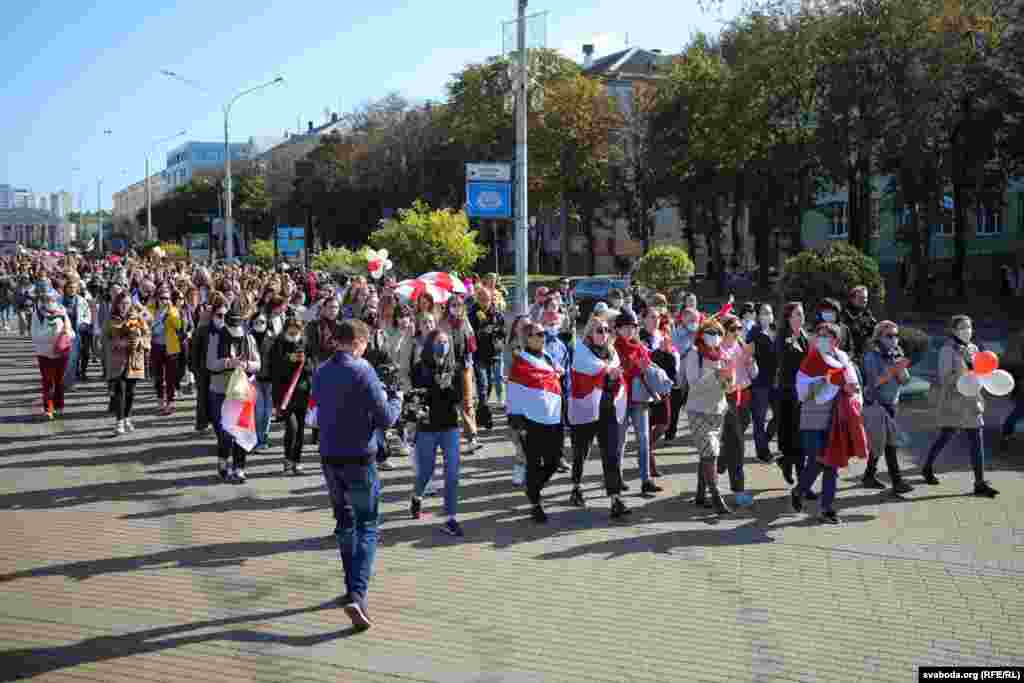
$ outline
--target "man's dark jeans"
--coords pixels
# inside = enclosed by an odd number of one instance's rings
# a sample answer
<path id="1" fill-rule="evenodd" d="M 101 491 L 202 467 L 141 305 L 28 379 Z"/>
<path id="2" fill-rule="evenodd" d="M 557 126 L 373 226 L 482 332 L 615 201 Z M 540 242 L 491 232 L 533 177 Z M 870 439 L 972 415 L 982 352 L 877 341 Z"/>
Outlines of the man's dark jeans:
<path id="1" fill-rule="evenodd" d="M 375 462 L 365 464 L 323 464 L 322 468 L 329 493 L 336 521 L 335 533 L 338 543 L 345 576 L 346 592 L 354 599 L 365 601 L 378 542 L 379 504 L 381 485 Z"/>
<path id="2" fill-rule="evenodd" d="M 477 411 L 477 420 L 478 426 L 487 429 L 493 428 L 493 418 L 488 403 L 489 397 L 491 392 L 494 368 L 497 364 L 497 359 L 485 362 L 475 361 L 473 366 L 476 383 L 478 404 Z"/>

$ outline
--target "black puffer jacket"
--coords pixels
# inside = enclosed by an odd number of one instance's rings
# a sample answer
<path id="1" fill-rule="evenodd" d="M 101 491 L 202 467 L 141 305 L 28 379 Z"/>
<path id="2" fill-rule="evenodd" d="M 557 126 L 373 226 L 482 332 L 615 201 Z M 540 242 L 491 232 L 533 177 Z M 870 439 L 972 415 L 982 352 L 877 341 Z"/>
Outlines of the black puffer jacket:
<path id="1" fill-rule="evenodd" d="M 451 358 L 439 368 L 435 363 L 428 350 L 424 349 L 422 360 L 414 367 L 412 379 L 414 388 L 428 389 L 425 404 L 428 410 L 428 419 L 418 425 L 418 430 L 426 432 L 448 431 L 459 426 L 459 411 L 463 398 L 463 382 L 455 364 Z M 445 372 L 449 375 L 447 388 L 440 385 L 440 379 Z"/>
<path id="2" fill-rule="evenodd" d="M 806 332 L 801 329 L 798 335 L 794 336 L 789 329 L 785 334 L 779 333 L 776 338 L 775 352 L 778 363 L 778 371 L 776 379 L 776 386 L 783 395 L 796 397 L 796 376 L 809 348 L 810 341 Z"/>

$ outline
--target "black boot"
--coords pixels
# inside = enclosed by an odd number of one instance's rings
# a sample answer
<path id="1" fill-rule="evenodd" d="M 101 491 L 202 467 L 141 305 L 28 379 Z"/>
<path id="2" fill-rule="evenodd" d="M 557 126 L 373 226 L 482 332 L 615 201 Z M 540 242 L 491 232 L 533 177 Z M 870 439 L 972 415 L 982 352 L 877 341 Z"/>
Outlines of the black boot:
<path id="1" fill-rule="evenodd" d="M 991 487 L 988 482 L 981 480 L 983 481 L 977 481 L 974 486 L 974 495 L 980 497 L 995 498 L 999 493 L 999 491 Z"/>
<path id="2" fill-rule="evenodd" d="M 706 495 L 706 486 L 704 472 L 703 463 L 699 463 L 698 470 L 697 492 L 693 503 L 700 507 L 710 507 Z"/>
<path id="3" fill-rule="evenodd" d="M 788 455 L 784 455 L 776 461 L 787 484 L 794 485 L 794 479 L 793 472 L 794 466 L 792 461 Z"/>
<path id="4" fill-rule="evenodd" d="M 886 446 L 884 455 L 892 486 L 893 493 L 897 495 L 907 493 L 913 490 L 913 486 L 905 482 L 902 478 L 898 461 L 897 450 L 895 446 Z"/>
<path id="5" fill-rule="evenodd" d="M 581 488 L 575 485 L 570 495 L 569 504 L 576 507 L 585 507 L 585 503 Z"/>
<path id="6" fill-rule="evenodd" d="M 624 517 L 632 512 L 623 502 L 620 497 L 613 497 L 612 501 L 610 514 L 611 518 L 616 519 Z"/>
<path id="7" fill-rule="evenodd" d="M 934 460 L 930 457 L 926 462 L 921 471 L 924 481 L 930 485 L 937 485 L 941 482 L 934 476 L 933 467 Z"/>
<path id="8" fill-rule="evenodd" d="M 726 504 L 719 491 L 717 483 L 716 466 L 713 460 L 702 463 L 704 468 L 704 472 L 707 488 L 710 494 L 711 503 L 713 507 L 718 514 L 730 514 L 732 511 Z"/>
<path id="9" fill-rule="evenodd" d="M 862 484 L 865 488 L 876 489 L 886 489 L 885 485 L 877 479 L 877 457 L 871 456 L 862 479 Z"/>

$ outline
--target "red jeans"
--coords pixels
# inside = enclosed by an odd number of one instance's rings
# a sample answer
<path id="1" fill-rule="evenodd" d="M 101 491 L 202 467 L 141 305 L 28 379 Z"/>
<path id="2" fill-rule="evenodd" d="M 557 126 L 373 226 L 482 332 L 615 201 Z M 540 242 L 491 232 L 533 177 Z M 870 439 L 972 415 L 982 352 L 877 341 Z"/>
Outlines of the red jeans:
<path id="1" fill-rule="evenodd" d="M 42 382 L 42 398 L 44 410 L 64 409 L 64 377 L 66 366 L 68 362 L 68 356 L 53 358 L 42 356 L 37 356 Z"/>
<path id="2" fill-rule="evenodd" d="M 175 397 L 177 378 L 177 371 L 178 355 L 167 355 L 166 346 L 154 344 L 151 350 L 151 367 L 153 375 L 155 391 L 158 399 L 162 400 L 166 397 L 168 401 L 173 401 Z"/>

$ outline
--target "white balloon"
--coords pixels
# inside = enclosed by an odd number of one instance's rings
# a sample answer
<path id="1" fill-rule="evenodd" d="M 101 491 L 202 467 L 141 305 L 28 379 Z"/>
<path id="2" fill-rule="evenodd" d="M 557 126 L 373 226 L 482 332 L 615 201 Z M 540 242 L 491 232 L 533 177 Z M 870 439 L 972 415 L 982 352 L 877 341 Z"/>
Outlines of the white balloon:
<path id="1" fill-rule="evenodd" d="M 383 269 L 386 270 L 391 270 L 393 267 L 393 262 L 389 260 L 385 260 L 383 265 Z"/>
<path id="2" fill-rule="evenodd" d="M 966 397 L 976 397 L 980 394 L 981 385 L 978 377 L 973 371 L 960 376 L 957 382 L 957 388 L 960 393 Z"/>
<path id="3" fill-rule="evenodd" d="M 386 249 L 382 249 L 377 252 L 377 257 L 382 260 L 387 260 L 388 258 L 388 252 Z"/>
<path id="4" fill-rule="evenodd" d="M 1004 370 L 997 369 L 991 373 L 980 378 L 980 385 L 989 393 L 998 397 L 1009 395 L 1013 390 L 1015 385 L 1014 377 Z"/>

